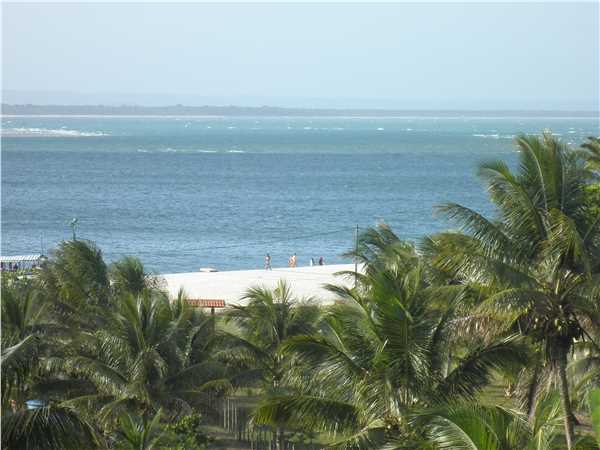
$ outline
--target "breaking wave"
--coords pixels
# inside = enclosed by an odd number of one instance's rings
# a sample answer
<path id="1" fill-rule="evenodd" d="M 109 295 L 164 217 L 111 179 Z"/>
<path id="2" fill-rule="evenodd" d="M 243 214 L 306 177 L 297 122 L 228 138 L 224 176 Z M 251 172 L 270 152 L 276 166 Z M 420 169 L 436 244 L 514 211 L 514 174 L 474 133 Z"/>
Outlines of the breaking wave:
<path id="1" fill-rule="evenodd" d="M 59 129 L 53 129 L 30 127 L 18 127 L 16 128 L 7 128 L 2 130 L 2 136 L 7 137 L 94 137 L 107 136 L 110 134 L 98 131 L 85 131 L 73 130 L 62 127 Z"/>
<path id="2" fill-rule="evenodd" d="M 513 139 L 514 137 L 513 135 L 509 135 L 491 134 L 472 134 L 473 137 L 487 138 L 490 139 Z"/>

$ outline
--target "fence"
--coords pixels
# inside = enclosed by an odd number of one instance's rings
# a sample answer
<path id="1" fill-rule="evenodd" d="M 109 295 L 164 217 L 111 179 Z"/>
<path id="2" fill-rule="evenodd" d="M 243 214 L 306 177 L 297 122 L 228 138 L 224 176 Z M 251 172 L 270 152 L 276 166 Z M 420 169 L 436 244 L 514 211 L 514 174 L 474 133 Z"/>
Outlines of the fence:
<path id="1" fill-rule="evenodd" d="M 218 415 L 214 424 L 218 425 L 227 431 L 231 437 L 241 443 L 245 443 L 251 450 L 317 450 L 321 447 L 314 442 L 314 435 L 301 432 L 295 432 L 287 430 L 281 435 L 280 446 L 278 446 L 277 431 L 271 427 L 259 425 L 252 423 L 251 416 L 253 406 L 247 397 L 227 397 L 219 400 L 219 404 L 217 405 Z"/>

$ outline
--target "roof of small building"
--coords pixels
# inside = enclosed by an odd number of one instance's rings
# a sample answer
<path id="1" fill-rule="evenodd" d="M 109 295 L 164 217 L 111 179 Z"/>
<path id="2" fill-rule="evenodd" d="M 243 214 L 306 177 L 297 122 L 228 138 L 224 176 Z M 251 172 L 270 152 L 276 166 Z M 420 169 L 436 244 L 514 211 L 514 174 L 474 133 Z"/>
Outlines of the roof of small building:
<path id="1" fill-rule="evenodd" d="M 29 262 L 36 262 L 42 259 L 43 255 L 39 254 L 30 254 L 28 255 L 24 255 L 4 256 L 0 256 L 0 262 L 6 263 L 10 262 L 14 263 Z"/>
<path id="2" fill-rule="evenodd" d="M 221 299 L 187 299 L 187 303 L 191 306 L 195 307 L 212 308 L 225 308 L 225 300 Z"/>

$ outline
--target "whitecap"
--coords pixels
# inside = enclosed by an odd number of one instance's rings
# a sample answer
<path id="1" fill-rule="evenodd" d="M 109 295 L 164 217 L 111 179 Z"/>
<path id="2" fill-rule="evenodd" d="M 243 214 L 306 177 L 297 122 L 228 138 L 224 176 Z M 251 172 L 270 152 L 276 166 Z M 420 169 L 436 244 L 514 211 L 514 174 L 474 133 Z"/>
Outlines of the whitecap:
<path id="1" fill-rule="evenodd" d="M 7 128 L 2 130 L 2 135 L 10 137 L 35 137 L 33 136 L 42 137 L 95 137 L 106 136 L 109 134 L 98 131 L 81 131 L 62 128 L 58 129 L 54 129 L 30 127 L 18 127 L 16 128 Z"/>
<path id="2" fill-rule="evenodd" d="M 497 134 L 472 134 L 473 137 L 490 138 L 499 139 L 501 135 Z"/>
<path id="3" fill-rule="evenodd" d="M 245 151 L 241 150 L 229 150 L 228 153 L 245 153 Z"/>
<path id="4" fill-rule="evenodd" d="M 384 131 L 384 128 L 380 127 L 376 129 L 378 130 L 376 131 Z"/>

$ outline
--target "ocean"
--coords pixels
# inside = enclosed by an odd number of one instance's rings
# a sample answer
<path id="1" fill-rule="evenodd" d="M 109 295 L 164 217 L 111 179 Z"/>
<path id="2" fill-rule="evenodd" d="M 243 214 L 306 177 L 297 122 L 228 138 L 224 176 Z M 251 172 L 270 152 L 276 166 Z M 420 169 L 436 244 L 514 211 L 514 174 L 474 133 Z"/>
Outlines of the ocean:
<path id="1" fill-rule="evenodd" d="M 598 118 L 498 117 L 312 118 L 284 117 L 269 118 L 135 117 L 64 117 L 4 116 L 1 155 L 2 190 L 1 251 L 3 255 L 49 252 L 59 241 L 71 238 L 70 220 L 78 218 L 77 237 L 96 242 L 109 262 L 126 255 L 138 256 L 150 271 L 161 273 L 195 271 L 204 266 L 224 270 L 262 268 L 265 254 L 270 252 L 274 267 L 285 266 L 290 255 L 296 252 L 299 266 L 322 256 L 326 263 L 349 262 L 341 255 L 353 247 L 355 232 L 385 221 L 403 238 L 418 242 L 419 238 L 454 226 L 434 213 L 434 205 L 455 201 L 489 215 L 494 214 L 476 173 L 479 163 L 500 158 L 515 166 L 518 155 L 512 140 L 518 132 L 539 134 L 545 128 L 575 146 L 586 137 L 600 134 Z"/>

